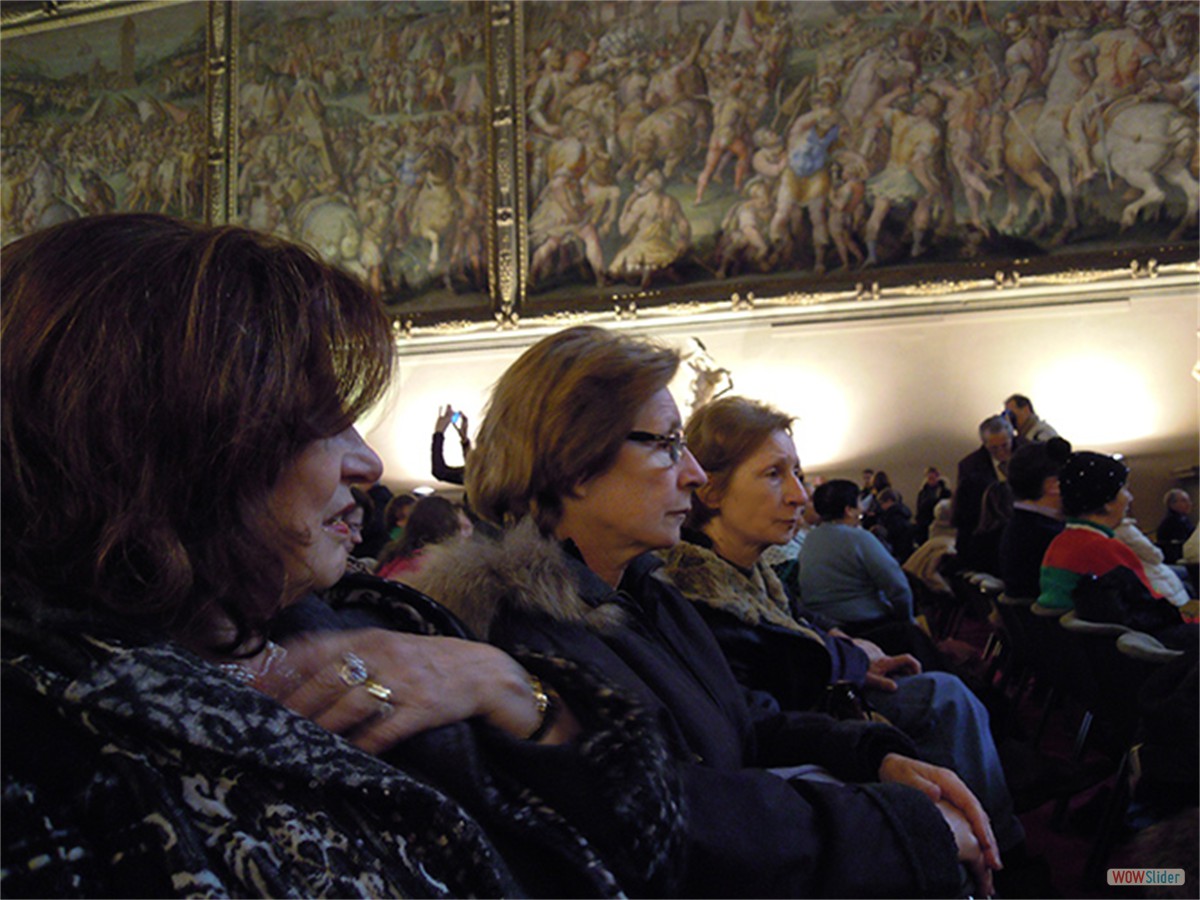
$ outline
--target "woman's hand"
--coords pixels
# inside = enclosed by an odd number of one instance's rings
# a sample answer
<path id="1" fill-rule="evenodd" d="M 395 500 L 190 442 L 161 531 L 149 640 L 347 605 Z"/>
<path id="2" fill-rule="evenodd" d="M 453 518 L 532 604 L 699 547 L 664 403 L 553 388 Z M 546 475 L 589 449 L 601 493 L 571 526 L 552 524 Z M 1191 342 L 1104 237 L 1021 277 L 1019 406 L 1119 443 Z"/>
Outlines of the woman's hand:
<path id="1" fill-rule="evenodd" d="M 439 407 L 439 413 L 435 425 L 435 433 L 444 433 L 451 423 L 455 412 L 452 405 L 448 404 L 444 407 Z"/>
<path id="2" fill-rule="evenodd" d="M 867 654 L 869 661 L 869 667 L 864 680 L 864 686 L 883 690 L 887 692 L 894 692 L 898 689 L 896 683 L 889 675 L 920 674 L 922 670 L 921 663 L 910 654 L 895 656 L 889 656 L 877 645 L 866 639 L 852 639 L 853 643 Z"/>
<path id="3" fill-rule="evenodd" d="M 487 644 L 446 637 L 418 636 L 378 628 L 357 631 L 325 633 L 288 643 L 286 665 L 256 682 L 257 687 L 328 730 L 344 736 L 361 749 L 377 754 L 421 731 L 478 717 L 517 738 L 529 737 L 543 722 L 526 670 L 504 652 Z M 580 728 L 568 709 L 560 703 L 553 725 L 540 740 L 545 743 L 564 743 L 576 735 Z"/>
<path id="4" fill-rule="evenodd" d="M 935 804 L 952 832 L 958 851 L 958 860 L 971 871 L 978 895 L 985 897 L 991 897 L 995 894 L 993 868 L 988 861 L 970 822 L 956 807 L 943 801 Z"/>
<path id="5" fill-rule="evenodd" d="M 879 771 L 880 781 L 905 784 L 921 791 L 935 803 L 953 832 L 961 861 L 970 866 L 980 889 L 986 896 L 992 893 L 992 880 L 991 871 L 1002 868 L 1002 862 L 988 816 L 977 799 L 953 771 L 918 760 L 892 753 L 885 757 Z"/>

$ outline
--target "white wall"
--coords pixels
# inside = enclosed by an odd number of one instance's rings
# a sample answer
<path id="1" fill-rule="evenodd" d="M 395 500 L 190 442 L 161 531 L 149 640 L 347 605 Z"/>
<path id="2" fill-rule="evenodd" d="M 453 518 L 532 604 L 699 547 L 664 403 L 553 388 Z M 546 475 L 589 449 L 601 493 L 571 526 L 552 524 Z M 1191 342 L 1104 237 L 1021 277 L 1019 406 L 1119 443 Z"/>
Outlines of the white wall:
<path id="1" fill-rule="evenodd" d="M 1081 449 L 1124 453 L 1132 466 L 1136 513 L 1144 529 L 1152 529 L 1160 516 L 1159 498 L 1167 488 L 1182 484 L 1195 492 L 1194 474 L 1181 482 L 1176 471 L 1197 465 L 1200 386 L 1191 374 L 1198 358 L 1197 329 L 1200 298 L 1194 285 L 1086 304 L 1076 303 L 830 323 L 752 321 L 718 324 L 674 322 L 641 329 L 681 346 L 690 335 L 699 336 L 716 362 L 732 371 L 736 393 L 766 400 L 797 416 L 796 441 L 807 473 L 857 479 L 861 468 L 885 469 L 908 500 L 914 500 L 925 466 L 933 464 L 953 481 L 957 460 L 978 446 L 976 426 L 1013 392 L 1030 395 L 1039 414 Z M 362 428 L 386 462 L 385 481 L 395 488 L 429 483 L 429 439 L 439 404 L 451 403 L 467 413 L 473 430 L 478 424 L 490 385 L 526 346 L 546 332 L 520 331 L 457 349 L 422 351 L 419 343 L 405 351 L 395 389 Z M 688 411 L 690 371 L 684 369 L 672 388 L 685 415 Z M 447 461 L 457 462 L 457 441 L 447 441 Z"/>

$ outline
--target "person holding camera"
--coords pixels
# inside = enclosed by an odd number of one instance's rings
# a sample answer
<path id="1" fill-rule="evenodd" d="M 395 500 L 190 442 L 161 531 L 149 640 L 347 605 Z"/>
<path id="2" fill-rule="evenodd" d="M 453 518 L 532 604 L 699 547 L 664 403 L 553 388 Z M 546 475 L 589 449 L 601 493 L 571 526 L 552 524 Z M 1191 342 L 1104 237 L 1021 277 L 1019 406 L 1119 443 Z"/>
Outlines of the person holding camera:
<path id="1" fill-rule="evenodd" d="M 472 445 L 468 436 L 468 424 L 466 415 L 448 404 L 439 410 L 431 445 L 431 472 L 437 480 L 458 485 L 464 484 L 465 461 Z M 464 466 L 447 466 L 444 455 L 445 433 L 452 424 L 459 435 Z"/>

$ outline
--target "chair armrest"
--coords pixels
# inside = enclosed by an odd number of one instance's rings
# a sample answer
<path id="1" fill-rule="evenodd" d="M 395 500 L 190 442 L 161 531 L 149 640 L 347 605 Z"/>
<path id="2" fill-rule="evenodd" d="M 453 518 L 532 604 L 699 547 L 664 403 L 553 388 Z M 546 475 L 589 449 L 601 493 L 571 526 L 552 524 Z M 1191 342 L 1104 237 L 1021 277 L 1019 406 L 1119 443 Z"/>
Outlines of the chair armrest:
<path id="1" fill-rule="evenodd" d="M 1006 593 L 1002 593 L 997 597 L 996 602 L 1002 605 L 1018 607 L 1030 607 L 1036 602 L 1035 598 L 1015 596 Z"/>
<path id="2" fill-rule="evenodd" d="M 1116 638 L 1133 630 L 1117 623 L 1104 623 L 1094 622 L 1078 618 L 1076 610 L 1070 610 L 1059 620 L 1061 625 L 1066 629 L 1075 633 L 1111 637 Z"/>
<path id="3" fill-rule="evenodd" d="M 1151 635 L 1144 632 L 1130 631 L 1118 638 L 1116 643 L 1119 652 L 1132 658 L 1158 664 L 1163 664 L 1184 655 L 1183 651 L 1168 648 Z"/>

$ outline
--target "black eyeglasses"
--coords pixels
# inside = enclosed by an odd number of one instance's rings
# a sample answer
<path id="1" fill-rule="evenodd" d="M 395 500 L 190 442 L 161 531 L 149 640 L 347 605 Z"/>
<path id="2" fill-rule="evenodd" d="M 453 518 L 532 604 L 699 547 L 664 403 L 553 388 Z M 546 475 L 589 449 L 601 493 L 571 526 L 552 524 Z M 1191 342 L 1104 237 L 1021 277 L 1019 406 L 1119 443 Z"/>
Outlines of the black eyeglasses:
<path id="1" fill-rule="evenodd" d="M 684 434 L 680 431 L 676 431 L 669 434 L 660 434 L 643 431 L 632 431 L 627 436 L 627 440 L 640 443 L 656 444 L 661 449 L 667 449 L 672 465 L 677 464 L 687 446 Z"/>

